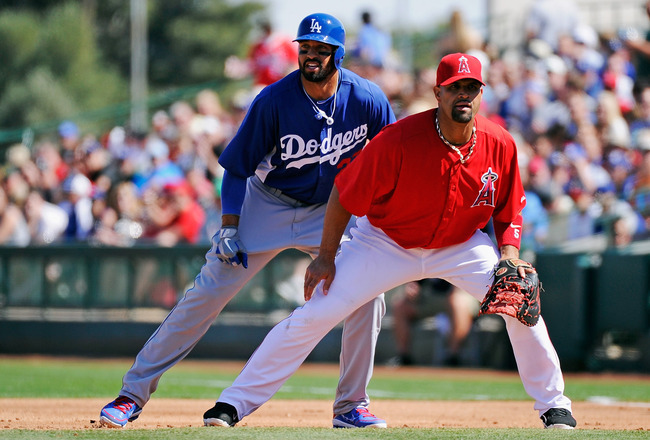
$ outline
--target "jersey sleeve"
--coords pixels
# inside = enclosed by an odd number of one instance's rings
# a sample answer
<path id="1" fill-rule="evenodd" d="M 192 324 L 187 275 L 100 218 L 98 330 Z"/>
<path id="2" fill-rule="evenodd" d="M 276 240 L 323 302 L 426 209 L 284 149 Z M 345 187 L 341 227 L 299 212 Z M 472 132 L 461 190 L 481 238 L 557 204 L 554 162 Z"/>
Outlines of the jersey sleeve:
<path id="1" fill-rule="evenodd" d="M 397 180 L 397 171 L 401 163 L 402 149 L 397 147 L 401 131 L 393 126 L 387 126 L 374 138 L 369 142 L 356 159 L 339 173 L 335 180 L 335 184 L 339 193 L 339 200 L 345 209 L 358 217 L 366 215 L 369 211 L 373 202 L 390 196 L 394 190 Z"/>
<path id="2" fill-rule="evenodd" d="M 500 185 L 501 191 L 499 191 L 497 205 L 493 215 L 493 221 L 495 234 L 495 238 L 499 247 L 506 245 L 511 245 L 520 248 L 523 224 L 522 212 L 526 202 L 525 194 L 519 171 L 516 146 L 514 140 L 510 135 L 506 133 L 506 147 L 502 156 L 503 164 L 503 169 L 502 176 L 506 176 L 506 181 Z"/>
<path id="3" fill-rule="evenodd" d="M 222 214 L 240 215 L 246 192 L 246 185 L 247 179 L 233 174 L 226 169 L 223 176 L 221 193 L 222 209 Z"/>

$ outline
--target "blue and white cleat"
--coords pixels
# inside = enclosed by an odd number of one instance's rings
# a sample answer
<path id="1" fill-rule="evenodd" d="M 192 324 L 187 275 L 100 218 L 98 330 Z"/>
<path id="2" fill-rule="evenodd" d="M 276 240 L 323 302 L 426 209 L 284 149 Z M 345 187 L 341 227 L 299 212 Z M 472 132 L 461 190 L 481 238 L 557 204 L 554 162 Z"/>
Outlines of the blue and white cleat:
<path id="1" fill-rule="evenodd" d="M 365 407 L 360 406 L 347 413 L 339 415 L 335 415 L 333 419 L 333 428 L 387 428 L 386 421 L 377 417 L 368 411 Z"/>
<path id="2" fill-rule="evenodd" d="M 127 422 L 131 422 L 137 419 L 142 411 L 142 408 L 130 398 L 124 396 L 120 396 L 105 406 L 100 413 L 100 424 L 110 428 L 121 428 L 125 426 Z"/>

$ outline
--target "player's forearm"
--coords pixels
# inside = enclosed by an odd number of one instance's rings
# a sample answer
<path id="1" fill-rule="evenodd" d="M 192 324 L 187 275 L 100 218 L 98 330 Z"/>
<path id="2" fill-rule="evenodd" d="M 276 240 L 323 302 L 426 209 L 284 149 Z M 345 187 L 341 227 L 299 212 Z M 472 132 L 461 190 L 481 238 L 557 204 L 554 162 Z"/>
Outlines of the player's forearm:
<path id="1" fill-rule="evenodd" d="M 240 216 L 239 215 L 229 214 L 225 214 L 223 215 L 222 216 L 222 227 L 229 226 L 236 226 L 236 228 L 239 224 L 239 220 Z"/>
<path id="2" fill-rule="evenodd" d="M 514 246 L 510 245 L 504 245 L 500 247 L 501 260 L 508 259 L 518 259 L 519 257 L 519 249 Z"/>
<path id="3" fill-rule="evenodd" d="M 351 217 L 351 213 L 346 210 L 341 204 L 339 200 L 339 193 L 336 187 L 334 186 L 329 198 L 325 215 L 323 233 L 320 247 L 319 256 L 327 259 L 334 260 L 341 238 Z"/>

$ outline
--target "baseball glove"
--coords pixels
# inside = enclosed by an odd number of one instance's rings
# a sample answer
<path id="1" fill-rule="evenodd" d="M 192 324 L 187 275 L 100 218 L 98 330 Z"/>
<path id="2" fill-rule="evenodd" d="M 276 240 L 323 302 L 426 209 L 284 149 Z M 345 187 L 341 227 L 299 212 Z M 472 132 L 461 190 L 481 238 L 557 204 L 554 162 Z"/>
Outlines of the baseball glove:
<path id="1" fill-rule="evenodd" d="M 492 285 L 480 307 L 479 315 L 490 314 L 501 314 L 510 316 L 515 318 L 525 325 L 531 327 L 536 325 L 539 319 L 541 306 L 540 301 L 540 290 L 543 290 L 537 272 L 527 272 L 524 278 L 519 275 L 518 267 L 524 266 L 525 268 L 534 269 L 530 263 L 519 259 L 506 259 L 499 262 L 495 269 L 494 278 Z"/>

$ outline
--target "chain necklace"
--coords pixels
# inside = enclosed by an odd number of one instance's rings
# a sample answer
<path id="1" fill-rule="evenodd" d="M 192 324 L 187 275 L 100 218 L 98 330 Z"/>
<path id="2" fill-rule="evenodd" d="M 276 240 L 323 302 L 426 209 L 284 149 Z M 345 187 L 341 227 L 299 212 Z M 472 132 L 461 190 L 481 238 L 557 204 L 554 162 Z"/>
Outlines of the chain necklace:
<path id="1" fill-rule="evenodd" d="M 332 104 L 332 112 L 330 116 L 327 115 L 324 110 L 320 109 L 306 91 L 302 85 L 303 91 L 305 95 L 309 100 L 313 108 L 316 113 L 315 117 L 319 120 L 324 119 L 330 126 L 334 124 L 334 118 L 333 118 L 336 108 L 336 97 L 337 93 L 335 91 Z"/>
<path id="2" fill-rule="evenodd" d="M 438 113 L 436 112 L 435 124 L 436 126 L 437 132 L 442 141 L 453 150 L 460 156 L 460 161 L 463 165 L 468 161 L 474 150 L 476 144 L 477 136 L 476 132 L 476 128 L 474 125 L 472 128 L 473 137 L 471 146 L 467 155 L 465 156 L 462 154 L 458 147 L 449 142 L 442 134 L 439 126 Z"/>

